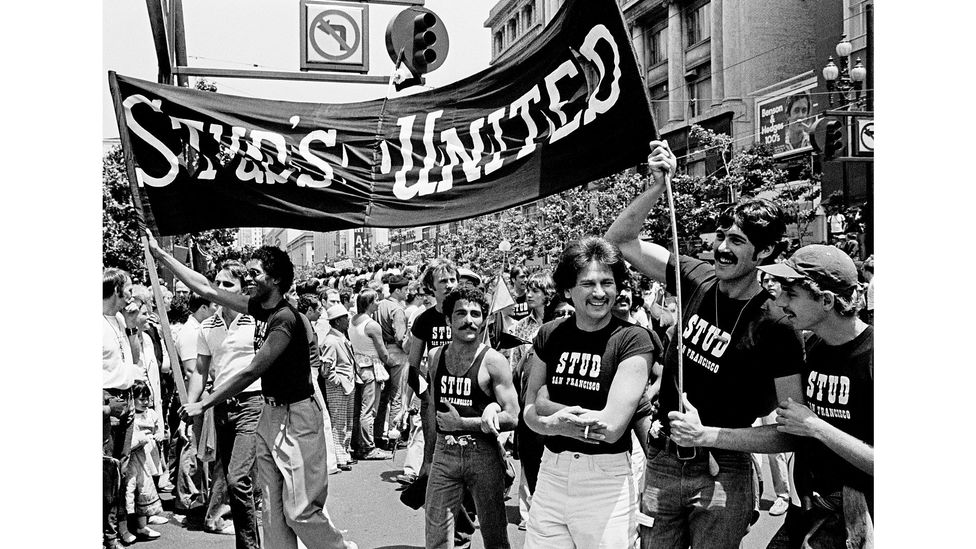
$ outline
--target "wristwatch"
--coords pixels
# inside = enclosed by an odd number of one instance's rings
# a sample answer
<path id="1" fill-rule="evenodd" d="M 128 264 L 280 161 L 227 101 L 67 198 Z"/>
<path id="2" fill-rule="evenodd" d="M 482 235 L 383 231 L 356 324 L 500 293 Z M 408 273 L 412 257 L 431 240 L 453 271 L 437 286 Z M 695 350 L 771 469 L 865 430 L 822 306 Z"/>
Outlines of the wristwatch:
<path id="1" fill-rule="evenodd" d="M 125 333 L 127 337 L 135 335 L 138 333 L 138 330 L 133 328 L 134 329 L 126 328 Z"/>

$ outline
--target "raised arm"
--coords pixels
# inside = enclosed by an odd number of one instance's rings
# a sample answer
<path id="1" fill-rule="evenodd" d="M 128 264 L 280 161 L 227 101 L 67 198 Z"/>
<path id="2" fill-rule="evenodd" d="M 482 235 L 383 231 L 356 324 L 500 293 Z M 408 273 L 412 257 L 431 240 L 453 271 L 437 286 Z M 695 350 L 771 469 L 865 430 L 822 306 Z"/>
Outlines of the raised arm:
<path id="1" fill-rule="evenodd" d="M 154 237 L 147 230 L 149 250 L 156 259 L 167 268 L 193 292 L 210 301 L 237 311 L 247 311 L 249 297 L 244 294 L 230 292 L 211 286 L 210 281 L 203 275 L 182 264 L 160 247 Z"/>
<path id="2" fill-rule="evenodd" d="M 652 180 L 644 191 L 629 205 L 624 209 L 607 231 L 605 238 L 620 249 L 625 259 L 644 274 L 657 280 L 664 280 L 670 253 L 664 246 L 640 241 L 639 235 L 644 222 L 651 210 L 666 190 L 665 179 L 668 173 L 673 173 L 677 161 L 665 141 L 652 141 L 650 145 L 651 153 L 648 159 Z"/>

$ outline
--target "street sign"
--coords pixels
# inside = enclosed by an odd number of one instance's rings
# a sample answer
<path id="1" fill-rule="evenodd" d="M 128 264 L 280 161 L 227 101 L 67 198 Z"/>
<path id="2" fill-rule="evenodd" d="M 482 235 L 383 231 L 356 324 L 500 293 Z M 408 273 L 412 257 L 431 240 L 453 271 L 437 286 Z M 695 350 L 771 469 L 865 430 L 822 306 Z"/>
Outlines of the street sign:
<path id="1" fill-rule="evenodd" d="M 368 5 L 363 3 L 331 2 L 312 0 L 301 0 L 301 69 L 368 73 Z"/>
<path id="2" fill-rule="evenodd" d="M 855 127 L 858 150 L 858 155 L 873 155 L 874 149 L 874 133 L 873 118 L 855 118 Z"/>

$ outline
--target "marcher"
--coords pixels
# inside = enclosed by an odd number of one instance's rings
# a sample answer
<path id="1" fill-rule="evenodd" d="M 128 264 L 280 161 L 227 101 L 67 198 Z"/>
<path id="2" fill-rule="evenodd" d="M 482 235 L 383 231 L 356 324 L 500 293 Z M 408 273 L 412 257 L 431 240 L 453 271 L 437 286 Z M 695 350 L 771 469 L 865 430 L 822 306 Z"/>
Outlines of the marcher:
<path id="1" fill-rule="evenodd" d="M 768 308 L 769 295 L 760 285 L 755 267 L 774 261 L 786 227 L 782 210 L 769 200 L 749 199 L 727 209 L 719 218 L 713 247 L 715 266 L 687 256 L 680 256 L 683 332 L 672 337 L 665 358 L 656 422 L 664 426 L 661 432 L 647 438 L 649 447 L 642 512 L 654 519 L 653 528 L 642 527 L 641 547 L 670 548 L 737 548 L 748 529 L 754 513 L 753 466 L 748 453 L 709 448 L 680 453 L 668 437 L 667 414 L 679 409 L 677 341 L 682 337 L 684 390 L 688 399 L 698 407 L 705 423 L 727 427 L 748 427 L 758 418 L 771 412 L 777 401 L 801 397 L 799 373 L 802 367 L 802 349 L 799 336 L 784 316 Z M 606 234 L 635 268 L 652 279 L 666 281 L 666 291 L 676 295 L 675 265 L 678 260 L 663 246 L 640 240 L 639 234 L 648 214 L 666 189 L 666 176 L 675 169 L 676 159 L 664 141 L 651 142 L 648 162 L 652 177 L 647 189 L 623 210 Z"/>
<path id="2" fill-rule="evenodd" d="M 289 256 L 279 248 L 264 246 L 255 251 L 246 262 L 245 295 L 212 288 L 206 278 L 181 264 L 161 249 L 150 233 L 149 249 L 158 260 L 197 293 L 231 309 L 243 310 L 263 323 L 255 339 L 259 347 L 251 364 L 198 402 L 185 404 L 181 414 L 189 418 L 200 415 L 205 409 L 237 395 L 260 377 L 265 404 L 258 424 L 256 458 L 264 499 L 263 531 L 268 548 L 295 547 L 299 538 L 306 547 L 335 549 L 356 548 L 356 544 L 345 540 L 330 518 L 325 506 L 328 485 L 322 412 L 313 396 L 309 350 L 312 327 L 282 298 L 292 285 L 294 269 Z"/>
<path id="3" fill-rule="evenodd" d="M 258 494 L 255 463 L 256 447 L 256 432 L 263 405 L 260 380 L 256 380 L 239 393 L 213 407 L 218 467 L 223 468 L 237 549 L 257 549 L 260 545 L 258 534 L 257 509 Z M 197 358 L 188 386 L 188 403 L 199 402 L 208 379 L 212 378 L 215 389 L 249 366 L 255 355 L 254 346 L 256 322 L 251 315 L 223 306 L 202 322 L 196 346 Z M 242 295 L 246 269 L 241 261 L 229 260 L 222 263 L 215 277 L 215 285 L 225 291 Z"/>
<path id="4" fill-rule="evenodd" d="M 543 325 L 533 343 L 535 354 L 528 359 L 529 382 L 524 417 L 529 427 L 545 437 L 545 448 L 527 525 L 525 549 L 560 548 L 634 547 L 637 534 L 637 491 L 630 462 L 632 445 L 630 422 L 646 384 L 655 353 L 649 331 L 616 318 L 611 313 L 618 289 L 627 276 L 623 258 L 617 249 L 600 237 L 587 237 L 568 246 L 561 255 L 553 276 L 556 287 L 575 305 L 575 315 Z"/>
<path id="5" fill-rule="evenodd" d="M 785 399 L 777 409 L 776 424 L 746 429 L 735 429 L 704 426 L 699 410 L 690 405 L 686 413 L 670 413 L 672 438 L 683 445 L 717 447 L 756 452 L 796 451 L 797 488 L 803 507 L 791 506 L 785 523 L 770 546 L 860 548 L 873 546 L 874 395 L 873 382 L 873 328 L 857 318 L 857 269 L 849 256 L 834 246 L 810 245 L 800 249 L 785 262 L 759 267 L 780 281 L 782 289 L 777 301 L 796 328 L 813 332 L 805 341 L 806 361 L 803 371 L 804 394 L 802 399 Z"/>
<path id="6" fill-rule="evenodd" d="M 472 494 L 485 546 L 504 549 L 509 547 L 504 499 L 505 493 L 505 461 L 496 439 L 500 432 L 514 429 L 520 412 L 508 362 L 501 354 L 481 342 L 489 307 L 482 291 L 470 286 L 461 286 L 450 293 L 443 302 L 452 330 L 452 342 L 434 349 L 429 358 L 435 416 L 428 419 L 436 424 L 437 433 L 425 499 L 426 549 L 453 548 L 454 518 L 460 507 L 466 489 Z"/>

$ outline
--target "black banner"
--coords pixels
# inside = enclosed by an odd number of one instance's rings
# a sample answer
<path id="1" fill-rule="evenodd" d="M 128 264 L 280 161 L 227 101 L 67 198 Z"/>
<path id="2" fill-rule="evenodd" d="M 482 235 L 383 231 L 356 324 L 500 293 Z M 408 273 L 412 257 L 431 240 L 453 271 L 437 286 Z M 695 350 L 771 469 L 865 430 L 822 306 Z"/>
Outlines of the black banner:
<path id="1" fill-rule="evenodd" d="M 449 86 L 403 98 L 346 104 L 313 104 L 238 97 L 152 83 L 108 73 L 128 159 L 134 160 L 138 191 L 149 222 L 165 235 L 215 228 L 259 226 L 329 231 L 355 227 L 410 227 L 464 219 L 526 203 L 636 165 L 646 159 L 648 141 L 657 136 L 621 12 L 613 0 L 568 1 L 555 18 L 530 44 L 507 60 Z"/>

